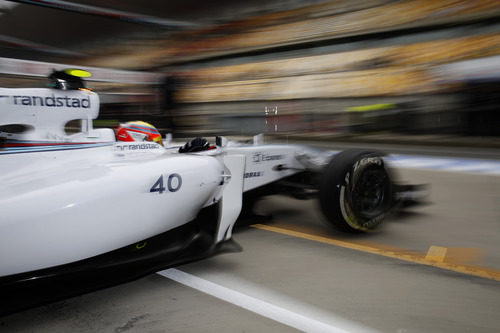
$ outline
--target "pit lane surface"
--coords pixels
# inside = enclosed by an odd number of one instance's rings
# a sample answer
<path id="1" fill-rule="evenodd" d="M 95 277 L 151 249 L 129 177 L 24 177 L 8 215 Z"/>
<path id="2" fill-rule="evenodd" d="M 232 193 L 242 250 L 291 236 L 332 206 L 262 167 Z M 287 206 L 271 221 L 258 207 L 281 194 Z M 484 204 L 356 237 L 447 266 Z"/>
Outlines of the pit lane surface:
<path id="1" fill-rule="evenodd" d="M 326 224 L 313 201 L 299 201 L 280 196 L 267 197 L 258 204 L 258 211 L 263 214 L 273 214 L 273 219 L 244 221 L 235 231 L 234 238 L 244 248 L 243 252 L 225 254 L 146 277 L 137 281 L 0 318 L 0 332 L 263 332 L 324 331 L 439 332 L 494 332 L 500 327 L 498 312 L 500 305 L 500 177 L 495 175 L 436 170 L 399 169 L 400 178 L 416 183 L 431 183 L 429 204 L 394 215 L 374 233 L 359 235 L 344 235 L 333 230 Z M 206 294 L 218 289 L 216 295 Z"/>

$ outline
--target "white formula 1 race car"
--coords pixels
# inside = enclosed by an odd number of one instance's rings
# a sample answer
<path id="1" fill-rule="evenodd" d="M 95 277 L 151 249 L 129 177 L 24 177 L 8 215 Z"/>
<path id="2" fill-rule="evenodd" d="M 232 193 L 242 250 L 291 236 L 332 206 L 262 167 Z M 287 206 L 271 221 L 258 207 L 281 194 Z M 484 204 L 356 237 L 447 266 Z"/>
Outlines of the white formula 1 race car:
<path id="1" fill-rule="evenodd" d="M 322 211 L 333 226 L 343 231 L 361 232 L 371 230 L 381 223 L 385 215 L 413 191 L 413 187 L 397 185 L 392 181 L 381 154 L 366 150 L 350 150 L 334 154 L 296 145 L 263 145 L 258 137 L 250 144 L 231 142 L 220 136 L 212 147 L 205 139 L 196 138 L 179 148 L 153 141 L 117 141 L 113 129 L 93 129 L 92 120 L 98 118 L 99 102 L 98 95 L 84 88 L 83 81 L 64 70 L 50 75 L 55 88 L 21 89 L 0 88 L 0 292 L 1 298 L 0 315 L 55 300 L 138 278 L 164 268 L 199 259 L 238 246 L 231 241 L 233 226 L 244 206 L 250 206 L 257 197 L 274 193 L 288 194 L 298 198 L 318 197 Z M 73 134 L 65 133 L 65 124 L 76 119 L 81 121 L 81 130 Z"/>

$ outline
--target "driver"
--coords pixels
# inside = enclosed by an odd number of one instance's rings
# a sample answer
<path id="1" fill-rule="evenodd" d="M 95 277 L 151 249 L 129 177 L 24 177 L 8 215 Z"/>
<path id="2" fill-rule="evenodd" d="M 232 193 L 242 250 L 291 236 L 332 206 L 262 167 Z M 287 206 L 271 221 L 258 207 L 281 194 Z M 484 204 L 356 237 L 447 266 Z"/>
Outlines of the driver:
<path id="1" fill-rule="evenodd" d="M 116 131 L 116 141 L 124 141 L 128 142 L 133 141 L 151 141 L 163 145 L 161 135 L 159 131 L 152 125 L 148 123 L 141 121 L 134 121 L 120 124 Z"/>

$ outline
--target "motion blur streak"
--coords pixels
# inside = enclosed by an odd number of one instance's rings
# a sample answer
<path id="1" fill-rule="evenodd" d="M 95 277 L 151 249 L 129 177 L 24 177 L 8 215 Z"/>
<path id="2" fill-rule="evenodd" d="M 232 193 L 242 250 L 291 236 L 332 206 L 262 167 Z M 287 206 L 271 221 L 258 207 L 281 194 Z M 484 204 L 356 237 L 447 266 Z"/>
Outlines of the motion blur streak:
<path id="1" fill-rule="evenodd" d="M 119 19 L 122 20 L 143 24 L 154 25 L 171 28 L 178 27 L 196 27 L 197 24 L 172 20 L 166 20 L 144 15 L 139 15 L 122 11 L 108 9 L 92 6 L 77 4 L 68 1 L 52 0 L 39 1 L 35 0 L 16 0 L 16 2 L 35 5 L 43 6 L 62 10 L 71 11 L 87 14 Z"/>

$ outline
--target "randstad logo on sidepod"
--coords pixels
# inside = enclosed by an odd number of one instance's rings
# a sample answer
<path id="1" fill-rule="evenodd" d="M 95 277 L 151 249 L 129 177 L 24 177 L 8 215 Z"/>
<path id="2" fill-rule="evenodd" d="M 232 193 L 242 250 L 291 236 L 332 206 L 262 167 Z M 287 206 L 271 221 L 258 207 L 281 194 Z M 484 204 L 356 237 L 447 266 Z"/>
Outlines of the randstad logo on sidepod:
<path id="1" fill-rule="evenodd" d="M 0 96 L 0 103 L 5 104 L 11 104 L 23 106 L 33 106 L 52 107 L 59 108 L 57 107 L 78 108 L 91 108 L 90 96 L 83 98 L 77 98 L 65 96 L 60 96 L 56 97 L 53 93 L 51 96 L 28 96 L 18 95 L 10 96 L 6 95 Z"/>

